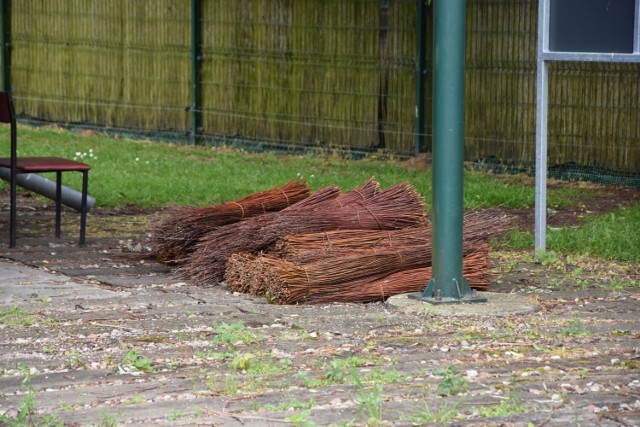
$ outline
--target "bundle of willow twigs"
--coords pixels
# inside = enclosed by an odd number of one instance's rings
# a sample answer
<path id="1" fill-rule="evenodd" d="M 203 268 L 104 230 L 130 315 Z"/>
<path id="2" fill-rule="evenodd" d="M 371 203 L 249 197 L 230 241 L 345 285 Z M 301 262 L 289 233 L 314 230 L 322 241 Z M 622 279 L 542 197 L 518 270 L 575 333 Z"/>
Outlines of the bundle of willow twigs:
<path id="1" fill-rule="evenodd" d="M 431 277 L 431 267 L 417 266 L 424 265 L 424 261 L 407 260 L 403 265 L 408 267 L 389 265 L 387 269 L 379 268 L 385 274 L 375 273 L 368 275 L 360 267 L 366 265 L 374 269 L 381 266 L 369 258 L 369 263 L 357 263 L 359 256 L 353 256 L 334 268 L 340 269 L 352 267 L 359 268 L 359 273 L 331 277 L 331 272 L 325 276 L 320 269 L 328 266 L 326 261 L 300 266 L 290 261 L 270 256 L 245 254 L 236 254 L 230 258 L 225 279 L 231 290 L 267 297 L 270 301 L 281 304 L 344 302 L 369 302 L 383 300 L 391 296 L 403 293 L 423 291 Z M 485 290 L 490 282 L 488 263 L 488 245 L 480 244 L 468 251 L 463 260 L 463 274 L 473 288 Z"/>
<path id="2" fill-rule="evenodd" d="M 220 205 L 200 208 L 195 207 L 177 208 L 169 212 L 167 217 L 152 227 L 152 235 L 150 241 L 153 253 L 159 261 L 168 264 L 177 264 L 183 262 L 193 250 L 194 246 L 203 236 L 221 226 L 234 223 L 269 212 L 279 211 L 310 196 L 310 189 L 305 182 L 298 180 L 293 180 L 284 185 L 268 190 L 255 193 L 241 199 Z"/>
<path id="3" fill-rule="evenodd" d="M 306 263 L 329 257 L 339 257 L 356 253 L 376 252 L 388 248 L 401 248 L 431 245 L 431 225 L 427 223 L 415 227 L 397 230 L 357 230 L 349 229 L 303 234 L 287 235 L 277 243 L 270 253 L 297 263 Z M 504 233 L 512 226 L 513 218 L 506 215 L 491 215 L 478 211 L 472 211 L 465 214 L 463 220 L 464 232 L 463 236 L 465 251 L 479 242 L 486 241 L 490 238 Z"/>
<path id="4" fill-rule="evenodd" d="M 318 191 L 309 197 L 279 212 L 271 212 L 248 219 L 242 222 L 225 225 L 217 228 L 205 236 L 196 246 L 188 261 L 181 266 L 178 271 L 185 277 L 200 280 L 200 285 L 211 285 L 216 284 L 222 276 L 226 264 L 226 260 L 231 254 L 245 251 L 249 241 L 264 227 L 277 220 L 281 213 L 285 211 L 289 212 L 298 210 L 308 212 L 312 211 L 319 206 L 334 200 L 340 196 L 340 189 L 335 186 L 329 186 Z M 223 244 L 218 252 L 215 243 L 207 242 L 216 238 Z M 236 235 L 241 237 L 236 239 Z"/>
<path id="5" fill-rule="evenodd" d="M 337 284 L 362 281 L 370 282 L 401 271 L 427 267 L 431 265 L 431 245 L 421 245 L 398 248 L 386 248 L 367 253 L 360 252 L 349 255 L 330 257 L 304 264 L 300 264 L 273 257 L 263 257 L 263 263 L 276 272 L 279 281 L 265 282 L 266 286 L 264 290 L 255 285 L 250 287 L 257 294 L 266 294 L 277 295 L 281 292 L 281 288 L 286 288 L 288 294 L 294 301 L 298 301 L 308 294 L 310 288 L 321 290 Z M 462 253 L 469 254 L 478 251 L 478 244 L 465 247 Z"/>
<path id="6" fill-rule="evenodd" d="M 300 303 L 304 301 L 311 304 L 338 302 L 365 303 L 385 300 L 391 296 L 400 294 L 424 291 L 432 275 L 432 267 L 425 267 L 416 269 L 404 270 L 379 279 L 368 282 L 358 281 L 343 284 L 333 287 L 325 287 L 320 293 L 316 288 L 314 293 L 308 295 L 301 300 L 285 299 L 279 299 L 275 294 L 272 298 L 273 302 L 284 304 Z M 467 280 L 472 288 L 479 290 L 487 290 L 490 283 L 490 278 L 488 256 L 488 249 L 485 245 L 482 249 L 465 256 L 463 260 L 463 275 Z"/>
<path id="7" fill-rule="evenodd" d="M 222 280 L 228 258 L 235 253 L 246 252 L 255 252 L 263 250 L 288 234 L 334 230 L 343 228 L 388 230 L 418 226 L 425 223 L 424 202 L 417 192 L 408 184 L 399 184 L 380 192 L 379 186 L 371 180 L 362 186 L 339 197 L 319 204 L 312 209 L 300 209 L 295 205 L 268 217 L 264 215 L 238 223 L 218 228 L 205 236 L 197 246 L 189 261 L 181 270 L 184 275 L 203 285 L 215 284 Z"/>
<path id="8" fill-rule="evenodd" d="M 406 228 L 395 230 L 369 230 L 347 229 L 334 230 L 301 234 L 290 234 L 277 242 L 270 254 L 276 254 L 281 257 L 298 262 L 305 262 L 329 256 L 334 256 L 355 251 L 372 252 L 379 248 L 402 247 L 424 245 L 430 244 L 431 238 L 431 225 L 425 222 L 415 227 Z"/>

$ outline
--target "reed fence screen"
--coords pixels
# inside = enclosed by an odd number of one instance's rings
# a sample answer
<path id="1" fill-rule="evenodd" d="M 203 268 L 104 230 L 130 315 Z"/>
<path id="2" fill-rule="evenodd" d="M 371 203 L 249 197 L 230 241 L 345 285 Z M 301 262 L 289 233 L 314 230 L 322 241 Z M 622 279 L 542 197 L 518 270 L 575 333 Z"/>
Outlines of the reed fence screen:
<path id="1" fill-rule="evenodd" d="M 431 117 L 431 8 L 427 8 L 427 66 L 424 72 L 425 144 L 416 148 L 418 5 L 417 0 L 109 0 L 5 0 L 3 21 L 8 53 L 3 57 L 4 84 L 12 89 L 19 114 L 33 120 L 204 143 L 242 144 L 260 148 L 343 150 L 389 153 L 406 157 L 430 149 Z M 534 166 L 536 80 L 537 0 L 468 0 L 467 7 L 465 158 L 529 170 Z M 553 63 L 549 83 L 549 166 L 573 164 L 634 174 L 640 173 L 640 64 Z"/>

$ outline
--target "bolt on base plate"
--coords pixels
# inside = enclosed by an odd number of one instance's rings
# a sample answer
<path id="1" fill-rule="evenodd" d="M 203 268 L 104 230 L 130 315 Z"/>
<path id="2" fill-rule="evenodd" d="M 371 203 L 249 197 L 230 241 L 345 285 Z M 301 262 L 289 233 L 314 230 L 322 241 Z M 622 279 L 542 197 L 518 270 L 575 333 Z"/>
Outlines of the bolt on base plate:
<path id="1" fill-rule="evenodd" d="M 470 287 L 466 279 L 462 278 L 460 285 L 456 279 L 453 279 L 450 287 L 446 289 L 446 295 L 443 295 L 441 287 L 436 285 L 436 281 L 433 277 L 429 282 L 425 290 L 421 293 L 409 294 L 409 298 L 417 299 L 433 304 L 444 304 L 467 303 L 487 302 L 486 298 L 478 296 L 476 290 Z"/>
<path id="2" fill-rule="evenodd" d="M 408 294 L 409 298 L 418 300 L 432 304 L 445 304 L 468 303 L 474 303 L 487 302 L 487 298 L 482 297 L 475 295 L 475 291 L 472 295 L 466 295 L 460 299 L 455 298 L 451 297 L 445 297 L 439 296 L 440 292 L 438 290 L 433 297 L 427 297 L 423 296 L 423 293 L 419 292 Z"/>

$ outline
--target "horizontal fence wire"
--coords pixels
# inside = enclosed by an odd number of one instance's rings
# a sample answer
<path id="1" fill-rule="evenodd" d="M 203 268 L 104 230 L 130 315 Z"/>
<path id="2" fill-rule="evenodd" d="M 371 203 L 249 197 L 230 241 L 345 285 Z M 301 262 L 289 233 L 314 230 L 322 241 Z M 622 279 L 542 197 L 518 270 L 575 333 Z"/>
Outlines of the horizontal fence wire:
<path id="1" fill-rule="evenodd" d="M 189 142 L 195 133 L 203 143 L 297 150 L 338 150 L 412 156 L 416 141 L 416 75 L 418 0 L 199 0 L 198 26 L 201 30 L 197 58 L 192 57 L 192 23 L 190 2 L 175 0 L 113 0 L 36 0 L 10 3 L 11 41 L 10 83 L 20 115 L 29 119 Z M 535 161 L 537 0 L 468 0 L 467 5 L 465 96 L 465 158 L 496 170 L 532 172 Z M 615 171 L 636 176 L 640 173 L 640 64 L 584 63 L 550 63 L 549 92 L 549 165 Z M 427 67 L 425 71 L 425 150 L 431 150 L 431 128 L 433 8 L 427 8 Z M 192 81 L 192 70 L 196 62 L 198 81 Z M 194 114 L 199 116 L 198 129 L 193 129 Z"/>

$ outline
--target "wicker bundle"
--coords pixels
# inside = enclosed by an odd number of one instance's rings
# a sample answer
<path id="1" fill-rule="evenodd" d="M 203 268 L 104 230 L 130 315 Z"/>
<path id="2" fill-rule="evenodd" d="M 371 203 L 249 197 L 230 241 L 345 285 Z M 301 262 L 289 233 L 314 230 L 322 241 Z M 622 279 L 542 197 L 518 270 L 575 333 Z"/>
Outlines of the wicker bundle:
<path id="1" fill-rule="evenodd" d="M 184 208 L 177 208 L 169 212 L 167 217 L 152 227 L 152 235 L 150 242 L 154 254 L 159 261 L 168 264 L 174 264 L 183 262 L 193 250 L 194 246 L 203 236 L 221 226 L 237 222 L 269 212 L 279 211 L 310 196 L 310 189 L 304 181 L 294 180 L 282 186 L 252 194 L 239 200 L 220 205 L 201 208 L 188 207 Z"/>
<path id="2" fill-rule="evenodd" d="M 398 264 L 384 264 L 390 257 L 353 256 L 349 259 L 336 259 L 300 266 L 292 262 L 271 256 L 244 254 L 235 254 L 230 258 L 225 279 L 232 290 L 267 297 L 272 301 L 280 304 L 344 302 L 369 302 L 383 300 L 390 296 L 402 293 L 423 291 L 431 275 L 431 267 L 414 267 L 424 265 L 423 253 L 414 249 L 415 255 L 409 259 L 404 259 Z M 465 256 L 463 262 L 463 274 L 474 288 L 484 290 L 490 283 L 488 264 L 488 245 L 482 244 L 470 250 Z M 358 273 L 336 274 L 336 270 L 354 267 Z M 372 268 L 372 274 L 365 273 L 365 267 Z M 331 269 L 325 275 L 321 269 L 327 267 Z M 407 249 L 405 255 L 412 251 Z"/>
<path id="3" fill-rule="evenodd" d="M 431 245 L 421 245 L 408 247 L 379 249 L 374 252 L 358 252 L 348 255 L 341 254 L 303 264 L 275 257 L 266 256 L 262 257 L 262 263 L 267 265 L 269 269 L 277 272 L 277 280 L 263 281 L 259 279 L 263 285 L 251 284 L 250 288 L 255 295 L 279 295 L 282 288 L 286 288 L 286 292 L 293 301 L 297 301 L 309 294 L 309 288 L 321 290 L 342 283 L 370 282 L 398 272 L 431 266 Z M 467 255 L 477 252 L 482 245 L 475 244 L 465 246 L 463 253 Z"/>
<path id="4" fill-rule="evenodd" d="M 286 236 L 277 243 L 271 253 L 276 254 L 281 257 L 298 262 L 305 262 L 329 256 L 336 256 L 356 252 L 374 252 L 378 249 L 383 249 L 393 247 L 403 247 L 425 245 L 429 245 L 431 241 L 431 225 L 425 222 L 415 227 L 393 230 L 370 230 L 344 229 L 302 234 L 291 234 Z"/>
<path id="5" fill-rule="evenodd" d="M 219 227 L 207 234 L 195 247 L 195 251 L 179 269 L 180 274 L 188 278 L 205 278 L 202 284 L 215 284 L 224 269 L 227 257 L 232 254 L 242 252 L 252 238 L 264 227 L 277 220 L 281 212 L 270 212 L 265 214 L 248 219 L 244 221 Z M 311 211 L 320 205 L 326 204 L 340 196 L 340 189 L 335 186 L 329 186 L 318 191 L 309 197 L 283 210 L 290 212 L 296 210 Z M 214 237 L 224 243 L 221 252 L 217 253 L 215 244 L 207 243 Z M 236 236 L 244 236 L 238 240 Z"/>
<path id="6" fill-rule="evenodd" d="M 227 261 L 232 254 L 243 252 L 257 252 L 265 249 L 288 234 L 334 230 L 343 228 L 384 230 L 417 226 L 425 223 L 424 204 L 417 192 L 409 184 L 399 184 L 383 191 L 379 191 L 379 186 L 371 180 L 364 185 L 337 198 L 318 204 L 312 208 L 301 209 L 294 205 L 270 216 L 264 215 L 238 223 L 218 228 L 205 236 L 197 246 L 189 261 L 181 270 L 186 277 L 193 279 L 203 285 L 212 285 L 222 280 Z M 301 203 L 307 202 L 313 196 Z"/>
<path id="7" fill-rule="evenodd" d="M 387 248 L 403 248 L 427 245 L 431 245 L 431 225 L 426 223 L 415 227 L 396 230 L 357 230 L 349 229 L 303 234 L 288 235 L 279 241 L 271 253 L 296 263 L 306 263 L 329 257 L 340 257 L 352 254 L 378 252 Z M 465 214 L 463 221 L 465 254 L 472 247 L 491 238 L 504 233 L 511 227 L 513 220 L 509 215 L 490 215 L 477 211 L 472 211 Z M 431 253 L 429 249 L 429 258 Z"/>
<path id="8" fill-rule="evenodd" d="M 432 267 L 424 267 L 416 269 L 404 270 L 370 282 L 357 281 L 336 286 L 335 289 L 325 288 L 323 292 L 318 292 L 305 296 L 303 300 L 279 299 L 274 295 L 273 301 L 284 304 L 290 304 L 303 301 L 312 304 L 339 302 L 365 303 L 385 300 L 391 296 L 406 293 L 423 292 L 432 276 Z M 484 250 L 479 250 L 468 255 L 463 258 L 463 275 L 467 280 L 472 288 L 479 290 L 486 290 L 490 283 L 490 279 L 488 255 L 488 249 L 485 245 Z"/>

